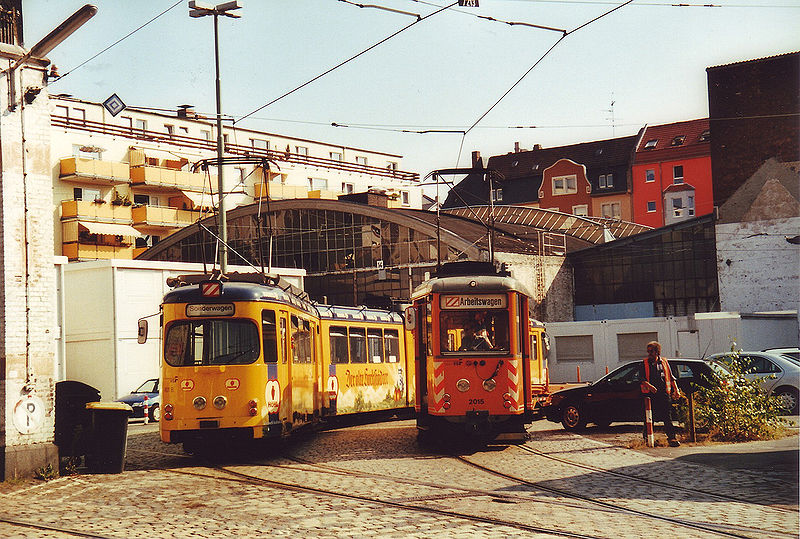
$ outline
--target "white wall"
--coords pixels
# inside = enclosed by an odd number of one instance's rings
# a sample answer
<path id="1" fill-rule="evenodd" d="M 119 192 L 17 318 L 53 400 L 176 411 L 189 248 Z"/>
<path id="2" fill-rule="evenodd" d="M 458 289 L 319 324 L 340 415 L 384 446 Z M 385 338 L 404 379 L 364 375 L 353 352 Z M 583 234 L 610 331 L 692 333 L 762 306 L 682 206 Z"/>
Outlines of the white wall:
<path id="1" fill-rule="evenodd" d="M 158 377 L 160 366 L 160 331 L 158 314 L 163 295 L 170 290 L 166 283 L 167 278 L 183 274 L 203 273 L 203 264 L 128 260 L 102 260 L 67 264 L 63 269 L 65 295 L 64 318 L 65 363 L 64 379 L 81 381 L 99 389 L 103 400 L 113 400 L 136 388 L 146 379 Z M 274 272 L 302 290 L 305 270 L 275 269 Z M 143 346 L 137 343 L 138 319 L 150 316 L 148 340 Z M 250 273 L 253 269 L 239 266 L 231 266 L 229 270 Z"/>
<path id="2" fill-rule="evenodd" d="M 580 372 L 580 381 L 594 381 L 625 362 L 646 357 L 645 343 L 653 337 L 661 343 L 663 354 L 667 357 L 700 358 L 715 353 L 730 351 L 734 342 L 737 349 L 756 350 L 772 347 L 798 347 L 798 317 L 796 312 L 782 314 L 756 315 L 733 313 L 700 313 L 684 317 L 648 318 L 583 322 L 559 322 L 546 324 L 552 347 L 549 359 L 549 374 L 551 382 L 557 383 L 578 381 L 578 368 Z M 568 343 L 562 340 L 564 349 L 559 359 L 559 337 L 578 337 L 588 345 L 583 351 L 584 359 L 566 359 Z M 642 349 L 619 350 L 619 342 L 636 342 Z"/>

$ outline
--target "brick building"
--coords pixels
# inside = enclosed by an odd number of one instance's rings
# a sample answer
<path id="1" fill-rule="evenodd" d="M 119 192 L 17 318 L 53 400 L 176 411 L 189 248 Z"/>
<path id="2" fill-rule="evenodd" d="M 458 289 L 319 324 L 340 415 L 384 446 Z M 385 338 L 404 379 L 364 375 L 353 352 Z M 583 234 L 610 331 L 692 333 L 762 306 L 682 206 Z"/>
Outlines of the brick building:
<path id="1" fill-rule="evenodd" d="M 714 205 L 719 207 L 771 157 L 780 162 L 800 161 L 800 51 L 786 54 L 707 68 L 711 141 Z"/>

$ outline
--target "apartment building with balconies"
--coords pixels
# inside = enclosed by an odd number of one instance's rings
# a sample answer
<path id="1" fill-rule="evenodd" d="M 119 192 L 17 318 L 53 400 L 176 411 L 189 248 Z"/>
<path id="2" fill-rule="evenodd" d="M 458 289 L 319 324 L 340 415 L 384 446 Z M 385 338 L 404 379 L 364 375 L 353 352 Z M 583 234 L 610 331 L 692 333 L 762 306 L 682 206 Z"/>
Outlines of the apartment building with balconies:
<path id="1" fill-rule="evenodd" d="M 129 108 L 114 116 L 99 104 L 64 95 L 50 96 L 52 140 L 55 254 L 67 256 L 71 260 L 133 258 L 171 233 L 210 214 L 217 203 L 216 163 L 208 167 L 208 160 L 216 160 L 216 131 L 214 119 L 197 115 L 190 106 L 182 106 L 171 112 Z M 227 208 L 268 199 L 315 198 L 336 199 L 339 195 L 378 189 L 390 197 L 390 206 L 421 209 L 422 193 L 418 173 L 401 171 L 402 156 L 225 125 L 223 133 L 225 155 L 239 158 L 235 164 L 225 164 L 223 171 L 224 193 Z"/>

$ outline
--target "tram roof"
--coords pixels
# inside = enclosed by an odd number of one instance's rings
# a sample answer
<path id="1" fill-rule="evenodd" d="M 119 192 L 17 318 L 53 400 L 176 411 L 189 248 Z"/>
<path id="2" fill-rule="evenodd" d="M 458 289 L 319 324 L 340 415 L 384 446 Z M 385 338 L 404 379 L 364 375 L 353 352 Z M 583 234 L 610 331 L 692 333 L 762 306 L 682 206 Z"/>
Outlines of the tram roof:
<path id="1" fill-rule="evenodd" d="M 295 295 L 288 290 L 276 285 L 242 282 L 222 282 L 222 294 L 218 296 L 203 296 L 199 285 L 191 284 L 180 286 L 168 292 L 163 299 L 163 304 L 180 303 L 226 303 L 234 301 L 273 301 L 288 304 L 307 311 L 314 312 L 315 308 L 313 304 Z"/>
<path id="2" fill-rule="evenodd" d="M 415 289 L 412 295 L 412 299 L 431 293 L 463 293 L 474 294 L 514 291 L 519 292 L 529 297 L 533 297 L 527 287 L 517 280 L 507 276 L 483 275 L 468 275 L 464 276 L 453 276 L 433 278 L 423 283 Z"/>
<path id="3" fill-rule="evenodd" d="M 361 307 L 334 306 L 332 305 L 318 305 L 316 306 L 321 318 L 333 320 L 350 320 L 376 322 L 392 322 L 401 323 L 402 319 L 401 315 L 395 312 Z"/>

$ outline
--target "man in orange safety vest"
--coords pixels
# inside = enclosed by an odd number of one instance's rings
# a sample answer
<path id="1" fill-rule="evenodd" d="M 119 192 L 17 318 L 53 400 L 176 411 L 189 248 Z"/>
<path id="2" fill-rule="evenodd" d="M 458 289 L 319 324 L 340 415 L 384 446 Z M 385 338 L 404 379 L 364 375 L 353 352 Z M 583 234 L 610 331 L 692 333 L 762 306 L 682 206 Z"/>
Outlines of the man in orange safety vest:
<path id="1" fill-rule="evenodd" d="M 677 383 L 672 375 L 667 359 L 661 356 L 661 345 L 656 341 L 647 343 L 647 357 L 643 359 L 645 379 L 641 384 L 642 395 L 650 398 L 653 412 L 664 418 L 664 426 L 670 446 L 677 447 L 681 443 L 677 440 L 675 429 L 670 417 L 672 398 L 678 399 L 680 393 Z"/>

